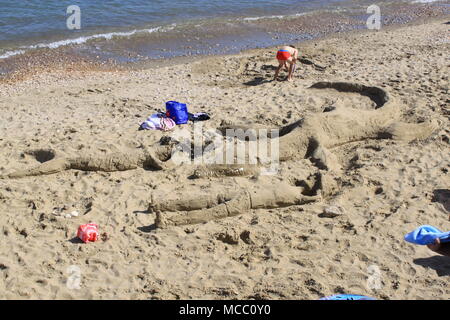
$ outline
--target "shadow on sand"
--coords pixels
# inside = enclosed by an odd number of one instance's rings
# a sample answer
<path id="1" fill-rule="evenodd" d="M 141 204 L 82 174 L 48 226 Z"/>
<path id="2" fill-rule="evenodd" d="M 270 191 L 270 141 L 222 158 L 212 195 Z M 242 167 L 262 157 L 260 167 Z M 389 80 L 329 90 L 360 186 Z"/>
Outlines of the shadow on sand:
<path id="1" fill-rule="evenodd" d="M 450 213 L 450 190 L 446 189 L 437 189 L 433 191 L 433 195 L 432 202 L 437 202 L 443 205 L 444 209 L 448 212 Z"/>
<path id="2" fill-rule="evenodd" d="M 74 244 L 84 244 L 84 243 L 80 238 L 76 237 L 73 238 L 68 241 Z"/>
<path id="3" fill-rule="evenodd" d="M 266 83 L 272 82 L 274 80 L 269 80 L 265 78 L 261 77 L 257 77 L 252 80 L 244 83 L 244 85 L 251 86 L 255 86 L 260 85 Z"/>
<path id="4" fill-rule="evenodd" d="M 423 267 L 428 268 L 434 269 L 436 271 L 438 276 L 449 276 L 450 274 L 450 257 L 442 256 L 432 256 L 434 257 L 425 258 L 421 258 L 413 260 L 414 263 Z"/>
<path id="5" fill-rule="evenodd" d="M 149 233 L 157 229 L 156 224 L 151 224 L 153 225 L 138 227 L 137 229 L 141 231 L 141 232 L 148 233 Z"/>
<path id="6" fill-rule="evenodd" d="M 267 71 L 275 71 L 277 68 L 277 66 L 271 65 L 263 65 L 261 68 L 262 70 Z"/>

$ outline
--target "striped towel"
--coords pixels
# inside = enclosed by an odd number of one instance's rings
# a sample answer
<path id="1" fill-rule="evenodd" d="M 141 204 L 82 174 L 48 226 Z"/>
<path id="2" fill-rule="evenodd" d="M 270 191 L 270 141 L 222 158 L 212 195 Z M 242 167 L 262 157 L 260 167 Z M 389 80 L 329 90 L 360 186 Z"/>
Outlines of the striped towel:
<path id="1" fill-rule="evenodd" d="M 175 127 L 176 125 L 174 121 L 163 114 L 154 114 L 149 117 L 140 125 L 140 129 L 143 130 L 157 130 L 168 131 Z"/>

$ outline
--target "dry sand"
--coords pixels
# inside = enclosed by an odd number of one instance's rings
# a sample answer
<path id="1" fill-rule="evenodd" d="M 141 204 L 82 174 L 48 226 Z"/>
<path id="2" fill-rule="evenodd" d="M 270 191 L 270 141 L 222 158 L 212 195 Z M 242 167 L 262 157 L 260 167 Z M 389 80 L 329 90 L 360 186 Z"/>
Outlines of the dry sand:
<path id="1" fill-rule="evenodd" d="M 363 294 L 380 299 L 449 299 L 450 258 L 438 256 L 424 247 L 406 243 L 402 236 L 424 223 L 449 231 L 450 194 L 449 59 L 449 27 L 443 19 L 410 26 L 344 34 L 300 44 L 300 54 L 326 69 L 321 71 L 311 65 L 300 64 L 294 82 L 270 82 L 276 62 L 274 48 L 248 51 L 235 56 L 205 58 L 199 61 L 155 69 L 136 71 L 43 74 L 15 84 L 0 86 L 0 175 L 36 166 L 53 152 L 56 156 L 103 155 L 113 152 L 134 152 L 143 145 L 152 144 L 168 133 L 137 130 L 137 125 L 171 99 L 186 102 L 191 112 L 208 112 L 213 118 L 204 123 L 205 128 L 216 128 L 223 122 L 280 126 L 322 111 L 325 106 L 333 105 L 338 109 L 350 105 L 365 109 L 373 107 L 367 97 L 330 90 L 316 92 L 306 88 L 318 81 L 351 81 L 384 88 L 402 104 L 401 119 L 406 122 L 437 121 L 439 128 L 430 138 L 420 141 L 367 140 L 345 144 L 331 150 L 342 167 L 340 178 L 343 186 L 338 196 L 309 204 L 269 210 L 251 210 L 239 216 L 192 226 L 154 229 L 155 215 L 146 211 L 151 198 L 184 191 L 199 196 L 224 189 L 241 190 L 267 183 L 285 183 L 294 185 L 318 170 L 307 158 L 284 162 L 278 175 L 257 178 L 233 177 L 188 180 L 189 168 L 183 166 L 167 171 L 135 170 L 111 173 L 70 170 L 52 175 L 0 181 L 0 299 L 31 299 L 314 299 L 337 293 Z M 77 226 L 93 221 L 99 224 L 101 231 L 108 234 L 109 240 L 83 244 L 75 239 Z M 342 214 L 332 218 L 321 215 L 325 207 L 339 206 Z M 77 217 L 64 217 L 74 210 L 80 213 Z M 76 288 L 79 270 L 80 288 Z"/>

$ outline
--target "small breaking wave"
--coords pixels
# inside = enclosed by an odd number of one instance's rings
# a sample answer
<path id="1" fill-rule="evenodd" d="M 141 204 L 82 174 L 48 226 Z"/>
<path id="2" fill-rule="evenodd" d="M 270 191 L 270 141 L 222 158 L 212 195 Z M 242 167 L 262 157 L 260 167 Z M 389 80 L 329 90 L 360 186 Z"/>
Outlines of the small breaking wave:
<path id="1" fill-rule="evenodd" d="M 414 3 L 429 3 L 441 1 L 443 0 L 415 0 L 411 2 Z"/>
<path id="2" fill-rule="evenodd" d="M 240 19 L 243 21 L 248 22 L 261 20 L 272 19 L 280 19 L 293 18 L 303 16 L 305 15 L 314 13 L 312 10 L 311 12 L 307 12 L 299 13 L 288 15 L 275 15 L 267 16 L 251 17 L 247 17 Z"/>
<path id="3" fill-rule="evenodd" d="M 17 50 L 8 51 L 0 55 L 0 59 L 4 59 L 27 52 L 28 50 L 49 48 L 47 49 L 55 49 L 64 46 L 74 45 L 78 45 L 83 44 L 90 41 L 99 39 L 110 40 L 114 38 L 128 38 L 135 35 L 140 34 L 152 33 L 159 32 L 164 32 L 172 30 L 176 27 L 176 24 L 172 24 L 164 27 L 161 26 L 153 28 L 145 29 L 136 29 L 131 31 L 125 32 L 114 32 L 108 33 L 96 34 L 89 36 L 83 36 L 78 38 L 72 39 L 68 39 L 47 43 L 40 43 L 33 45 L 21 47 Z"/>
<path id="4" fill-rule="evenodd" d="M 287 16 L 280 15 L 276 15 L 278 16 L 269 16 L 253 17 L 248 17 L 241 19 L 244 21 L 256 21 L 264 19 L 282 19 L 286 17 Z"/>
<path id="5" fill-rule="evenodd" d="M 23 50 L 16 50 L 12 51 L 8 51 L 1 55 L 0 54 L 0 59 L 4 59 L 17 55 L 25 53 L 25 51 Z"/>

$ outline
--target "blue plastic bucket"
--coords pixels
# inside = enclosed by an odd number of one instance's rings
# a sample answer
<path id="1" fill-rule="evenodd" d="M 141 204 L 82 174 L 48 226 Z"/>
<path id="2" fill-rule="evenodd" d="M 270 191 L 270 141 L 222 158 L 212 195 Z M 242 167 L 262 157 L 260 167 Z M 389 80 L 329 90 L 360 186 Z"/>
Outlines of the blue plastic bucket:
<path id="1" fill-rule="evenodd" d="M 166 115 L 173 120 L 177 125 L 182 124 L 186 124 L 188 121 L 188 112 L 186 104 L 180 103 L 176 101 L 170 101 L 166 102 Z"/>

